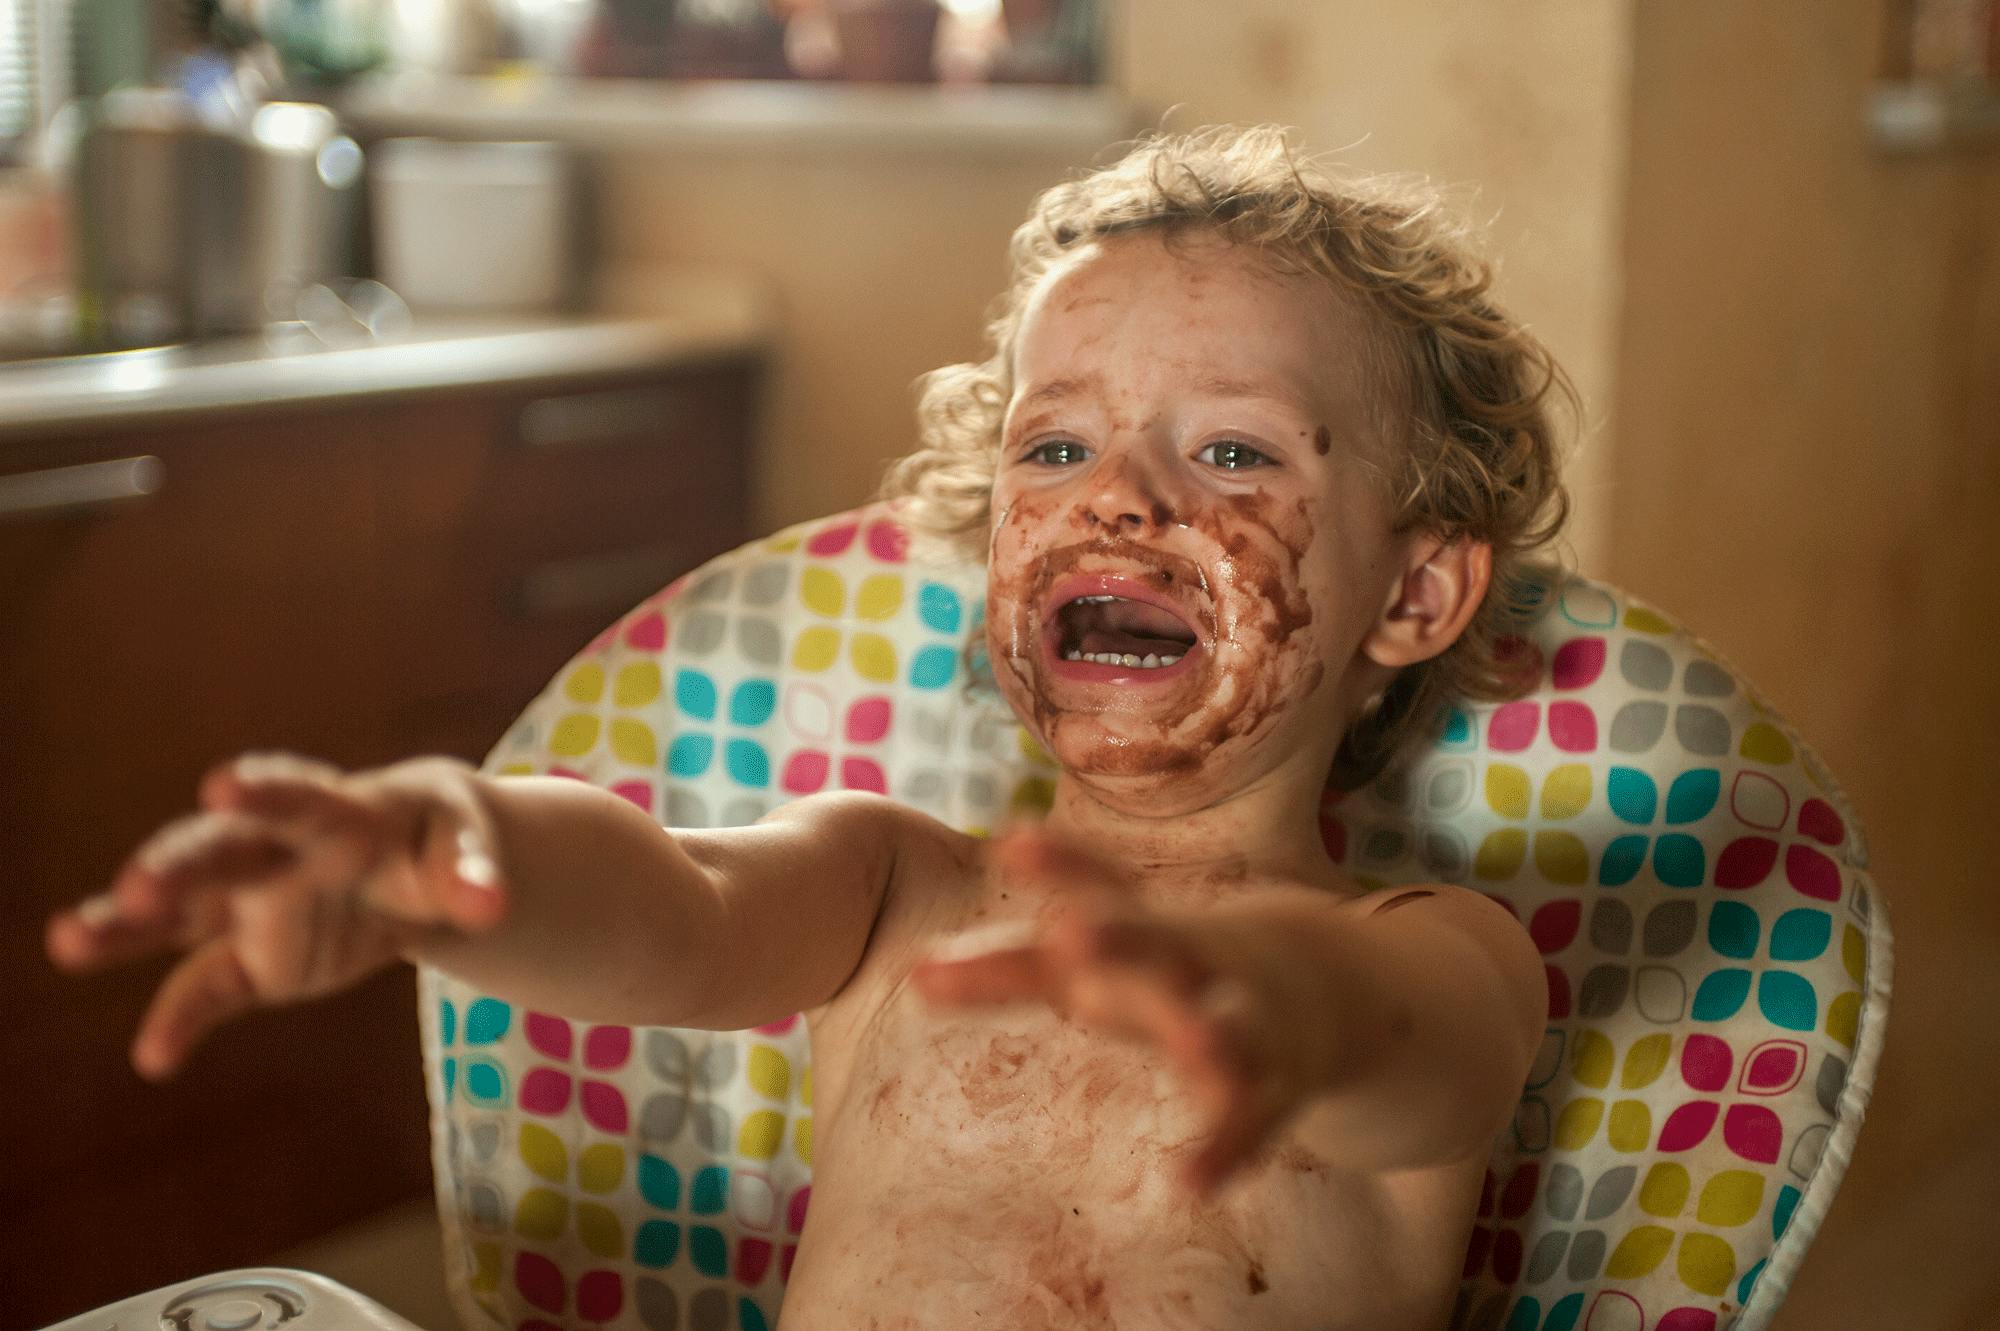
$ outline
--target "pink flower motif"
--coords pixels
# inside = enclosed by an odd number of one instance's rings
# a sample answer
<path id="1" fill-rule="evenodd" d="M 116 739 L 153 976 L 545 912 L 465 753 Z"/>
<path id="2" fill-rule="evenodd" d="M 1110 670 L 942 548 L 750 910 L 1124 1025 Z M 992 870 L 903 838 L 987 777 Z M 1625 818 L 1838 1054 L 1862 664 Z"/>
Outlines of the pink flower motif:
<path id="1" fill-rule="evenodd" d="M 1721 1107 L 1715 1101 L 1692 1101 L 1677 1108 L 1671 1113 L 1662 1128 L 1658 1146 L 1661 1151 L 1681 1151 L 1697 1146 L 1706 1138 L 1716 1122 Z"/>
<path id="2" fill-rule="evenodd" d="M 661 611 L 654 609 L 628 621 L 625 627 L 625 643 L 636 650 L 652 653 L 663 651 L 667 642 L 667 622 Z"/>
<path id="3" fill-rule="evenodd" d="M 1801 1079 L 1806 1061 L 1806 1046 L 1800 1042 L 1789 1040 L 1771 1040 L 1754 1048 L 1746 1058 L 1737 1089 L 1742 1093 L 1757 1095 L 1778 1095 L 1790 1090 Z"/>
<path id="4" fill-rule="evenodd" d="M 806 543 L 806 549 L 809 554 L 818 557 L 832 557 L 844 552 L 852 543 L 859 529 L 858 523 L 846 522 L 827 527 L 812 536 Z"/>
<path id="5" fill-rule="evenodd" d="M 1693 1034 L 1688 1037 L 1682 1053 L 1681 1066 L 1683 1079 L 1690 1088 L 1706 1092 L 1720 1092 L 1728 1083 L 1733 1063 L 1733 1054 L 1729 1044 L 1717 1037 L 1705 1034 Z"/>
<path id="6" fill-rule="evenodd" d="M 1511 1176 L 1498 1202 L 1500 1216 L 1504 1219 L 1518 1219 L 1527 1213 L 1536 1195 L 1540 1171 L 1540 1163 L 1532 1160 L 1519 1166 Z"/>
<path id="7" fill-rule="evenodd" d="M 1836 903 L 1840 899 L 1841 885 L 1839 870 L 1832 860 L 1820 852 L 1802 844 L 1795 843 L 1787 848 L 1785 860 L 1787 880 L 1799 892 L 1809 897 Z"/>
<path id="8" fill-rule="evenodd" d="M 569 1102 L 572 1080 L 568 1074 L 549 1067 L 537 1067 L 530 1070 L 523 1079 L 520 1095 L 521 1107 L 529 1112 L 550 1116 L 565 1112 Z"/>
<path id="9" fill-rule="evenodd" d="M 873 743 L 881 740 L 890 728 L 892 716 L 892 703 L 887 697 L 871 697 L 859 700 L 848 711 L 846 722 L 846 739 L 852 743 Z"/>
<path id="10" fill-rule="evenodd" d="M 1798 820 L 1798 829 L 1800 833 L 1831 847 L 1838 847 L 1845 838 L 1845 826 L 1843 820 L 1830 804 L 1817 798 L 1808 798 L 1801 807 Z"/>
<path id="11" fill-rule="evenodd" d="M 597 1270 L 583 1274 L 577 1282 L 577 1311 L 580 1318 L 588 1322 L 605 1323 L 616 1318 L 622 1306 L 622 1283 L 618 1273 L 608 1270 Z"/>
<path id="12" fill-rule="evenodd" d="M 1548 714 L 1548 727 L 1551 740 L 1559 750 L 1574 753 L 1592 752 L 1597 748 L 1598 732 L 1595 715 L 1587 705 L 1572 701 L 1557 701 L 1550 704 Z"/>
<path id="13" fill-rule="evenodd" d="M 528 1041 L 536 1051 L 551 1059 L 566 1061 L 572 1056 L 573 1032 L 567 1020 L 540 1013 L 531 1012 L 526 1015 L 524 1026 Z"/>
<path id="14" fill-rule="evenodd" d="M 797 1190 L 790 1198 L 787 1207 L 787 1229 L 791 1235 L 796 1236 L 802 1233 L 808 1207 L 811 1188 L 807 1185 Z M 780 1255 L 780 1280 L 788 1283 L 797 1250 L 797 1242 L 787 1242 Z"/>
<path id="15" fill-rule="evenodd" d="M 551 1116 L 566 1112 L 575 1080 L 569 1072 L 549 1066 L 532 1068 L 521 1081 L 520 1104 L 528 1112 Z M 628 1106 L 622 1092 L 608 1082 L 588 1078 L 582 1079 L 578 1100 L 584 1117 L 591 1125 L 608 1134 L 623 1134 L 629 1126 Z M 583 1064 L 592 1071 L 611 1071 L 625 1064 L 633 1047 L 629 1026 L 597 1026 L 587 1029 L 583 1042 Z M 529 1012 L 523 1023 L 529 1046 L 546 1058 L 567 1063 L 575 1051 L 575 1033 L 569 1021 L 548 1014 Z"/>
<path id="16" fill-rule="evenodd" d="M 616 783 L 611 787 L 612 792 L 642 810 L 650 811 L 652 807 L 653 791 L 651 784 L 643 780 L 629 780 Z"/>
<path id="17" fill-rule="evenodd" d="M 1718 856 L 1715 881 L 1718 888 L 1743 889 L 1756 886 L 1765 881 L 1777 859 L 1778 843 L 1770 838 L 1758 837 L 1743 837 L 1729 843 Z"/>
<path id="18" fill-rule="evenodd" d="M 523 1251 L 517 1254 L 515 1265 L 515 1282 L 518 1290 L 531 1305 L 549 1313 L 560 1315 L 564 1312 L 566 1303 L 566 1287 L 561 1272 L 549 1258 L 536 1253 Z"/>
<path id="19" fill-rule="evenodd" d="M 1539 951 L 1545 955 L 1560 952 L 1571 944 L 1579 931 L 1581 915 L 1581 902 L 1575 898 L 1548 902 L 1536 909 L 1527 928 Z"/>
<path id="20" fill-rule="evenodd" d="M 740 1243 L 735 1277 L 740 1284 L 753 1287 L 762 1282 L 770 1265 L 773 1254 L 773 1245 L 767 1240 L 745 1237 Z"/>
<path id="21" fill-rule="evenodd" d="M 878 519 L 869 525 L 867 536 L 867 546 L 871 554 L 880 561 L 890 563 L 900 563 L 905 561 L 909 539 L 903 529 L 889 519 Z"/>
<path id="22" fill-rule="evenodd" d="M 1730 1107 L 1724 1119 L 1723 1137 L 1730 1149 L 1741 1158 L 1754 1163 L 1773 1164 L 1778 1160 L 1782 1138 L 1782 1126 L 1775 1112 L 1766 1106 L 1738 1104 Z"/>
<path id="23" fill-rule="evenodd" d="M 1526 749 L 1533 741 L 1540 725 L 1540 705 L 1532 700 L 1507 703 L 1496 710 L 1489 721 L 1488 738 L 1489 747 L 1499 752 L 1516 752 Z"/>
<path id="24" fill-rule="evenodd" d="M 1552 664 L 1552 683 L 1555 688 L 1566 689 L 1582 688 L 1594 682 L 1602 673 L 1606 658 L 1606 641 L 1601 637 L 1571 639 L 1558 649 Z"/>
<path id="25" fill-rule="evenodd" d="M 827 753 L 815 750 L 803 750 L 793 754 L 787 761 L 781 777 L 781 785 L 785 791 L 796 794 L 815 793 L 824 787 L 830 770 L 830 759 Z"/>
<path id="26" fill-rule="evenodd" d="M 879 764 L 867 758 L 849 757 L 841 761 L 841 774 L 842 784 L 845 789 L 870 791 L 887 795 L 886 775 Z"/>
<path id="27" fill-rule="evenodd" d="M 629 1124 L 627 1105 L 621 1091 L 608 1083 L 593 1080 L 583 1082 L 581 1090 L 581 1103 L 585 1119 L 601 1131 L 614 1136 L 627 1132 Z"/>
<path id="28" fill-rule="evenodd" d="M 629 1057 L 632 1045 L 631 1028 L 624 1026 L 598 1026 L 590 1029 L 584 1039 L 583 1060 L 586 1067 L 595 1070 L 611 1070 L 622 1066 Z"/>

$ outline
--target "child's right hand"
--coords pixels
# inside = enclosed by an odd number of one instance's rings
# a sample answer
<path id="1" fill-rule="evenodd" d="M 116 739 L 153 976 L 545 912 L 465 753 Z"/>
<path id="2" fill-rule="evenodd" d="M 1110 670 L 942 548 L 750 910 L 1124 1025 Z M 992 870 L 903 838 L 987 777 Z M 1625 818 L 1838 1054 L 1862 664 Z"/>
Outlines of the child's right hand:
<path id="1" fill-rule="evenodd" d="M 449 759 L 420 759 L 350 776 L 324 764 L 285 755 L 248 755 L 212 770 L 200 783 L 200 812 L 166 825 L 134 851 L 105 892 L 50 920 L 45 941 L 51 959 L 66 970 L 88 971 L 166 950 L 189 950 L 159 987 L 132 1047 L 133 1066 L 152 1080 L 169 1076 L 213 1028 L 258 1006 L 312 998 L 349 986 L 397 958 L 407 946 L 441 931 L 478 931 L 496 924 L 504 912 L 492 832 L 471 768 Z"/>

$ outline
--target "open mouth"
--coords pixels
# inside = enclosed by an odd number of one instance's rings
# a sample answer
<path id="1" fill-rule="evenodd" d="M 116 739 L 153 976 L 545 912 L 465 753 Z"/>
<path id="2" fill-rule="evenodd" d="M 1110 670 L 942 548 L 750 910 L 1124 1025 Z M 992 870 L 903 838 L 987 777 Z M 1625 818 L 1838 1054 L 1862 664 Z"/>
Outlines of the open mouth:
<path id="1" fill-rule="evenodd" d="M 1059 603 L 1053 618 L 1051 640 L 1057 656 L 1064 661 L 1141 671 L 1170 669 L 1199 647 L 1199 635 L 1179 611 L 1153 597 L 1119 594 L 1139 590 L 1120 579 L 1095 579 L 1096 587 L 1079 587 Z"/>

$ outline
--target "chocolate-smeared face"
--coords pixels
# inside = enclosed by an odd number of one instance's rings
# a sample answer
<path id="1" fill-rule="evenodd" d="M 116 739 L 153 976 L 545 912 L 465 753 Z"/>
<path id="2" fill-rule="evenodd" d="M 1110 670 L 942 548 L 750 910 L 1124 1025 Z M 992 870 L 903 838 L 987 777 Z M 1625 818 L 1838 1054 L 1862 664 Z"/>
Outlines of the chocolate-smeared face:
<path id="1" fill-rule="evenodd" d="M 1382 460 L 1366 314 L 1315 278 L 1280 274 L 1255 253 L 1200 235 L 1168 244 L 1143 231 L 1082 248 L 1046 277 L 1023 313 L 995 490 L 987 630 L 996 675 L 1007 700 L 1068 772 L 1115 802 L 1162 813 L 1207 806 L 1258 779 L 1294 753 L 1334 752 L 1359 647 L 1392 586 L 1395 563 L 1386 499 L 1368 464 Z"/>

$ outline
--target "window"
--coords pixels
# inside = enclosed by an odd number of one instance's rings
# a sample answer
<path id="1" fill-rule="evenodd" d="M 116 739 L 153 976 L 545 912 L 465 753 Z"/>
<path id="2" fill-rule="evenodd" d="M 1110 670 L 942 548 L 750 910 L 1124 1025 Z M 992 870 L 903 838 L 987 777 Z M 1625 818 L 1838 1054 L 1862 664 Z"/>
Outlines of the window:
<path id="1" fill-rule="evenodd" d="M 0 0 L 0 166 L 19 165 L 26 157 L 34 138 L 64 101 L 67 63 L 61 54 L 66 44 L 67 11 L 63 0 Z"/>

